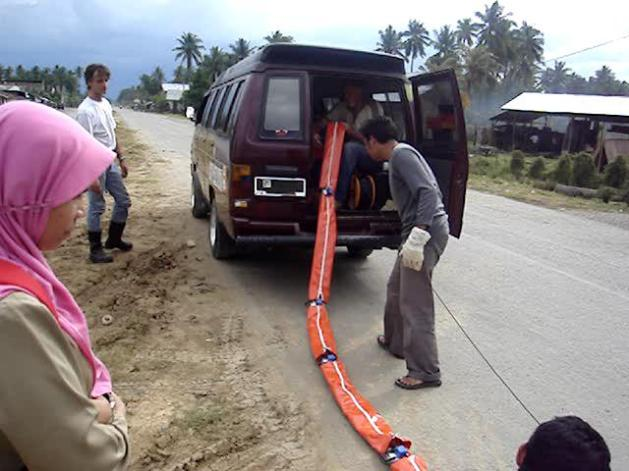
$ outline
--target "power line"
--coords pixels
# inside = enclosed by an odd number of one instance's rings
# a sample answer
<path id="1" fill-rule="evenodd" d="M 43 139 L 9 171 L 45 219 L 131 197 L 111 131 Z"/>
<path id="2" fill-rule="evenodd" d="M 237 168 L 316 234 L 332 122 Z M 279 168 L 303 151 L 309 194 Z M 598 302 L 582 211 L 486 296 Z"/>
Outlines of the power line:
<path id="1" fill-rule="evenodd" d="M 585 52 L 613 43 L 619 41 L 629 38 L 629 34 L 626 35 L 592 46 L 567 54 L 551 59 L 544 61 L 544 63 L 552 62 Z"/>
<path id="2" fill-rule="evenodd" d="M 440 302 L 455 322 L 458 327 L 470 343 L 487 365 L 493 373 L 520 405 L 527 414 L 539 425 L 540 421 L 536 417 L 515 392 L 503 378 L 477 345 L 470 336 L 451 310 L 444 301 L 437 291 L 433 289 L 434 292 Z"/>

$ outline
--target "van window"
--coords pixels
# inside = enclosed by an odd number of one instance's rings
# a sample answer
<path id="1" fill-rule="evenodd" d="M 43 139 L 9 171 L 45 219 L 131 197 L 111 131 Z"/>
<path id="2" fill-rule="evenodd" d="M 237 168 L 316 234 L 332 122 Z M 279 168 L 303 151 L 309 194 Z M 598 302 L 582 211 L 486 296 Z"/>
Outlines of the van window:
<path id="1" fill-rule="evenodd" d="M 227 132 L 231 133 L 235 124 L 235 121 L 241 101 L 242 91 L 244 87 L 244 80 L 241 80 L 237 85 L 236 90 L 227 122 L 225 128 Z"/>
<path id="2" fill-rule="evenodd" d="M 217 122 L 216 128 L 225 131 L 233 103 L 233 102 L 238 86 L 237 84 L 232 84 L 228 86 L 228 92 L 226 90 L 225 101 L 221 109 L 219 118 Z"/>
<path id="3" fill-rule="evenodd" d="M 217 90 L 217 93 L 213 103 L 208 122 L 208 127 L 214 128 L 220 109 L 220 105 L 224 96 L 225 88 L 221 88 L 220 90 Z"/>
<path id="4" fill-rule="evenodd" d="M 263 126 L 263 135 L 267 137 L 282 138 L 295 138 L 301 136 L 302 111 L 300 78 L 296 77 L 270 77 L 267 83 L 267 90 Z"/>
<path id="5" fill-rule="evenodd" d="M 418 137 L 422 141 L 430 141 L 444 143 L 453 143 L 457 141 L 458 136 L 457 127 L 458 125 L 455 113 L 455 99 L 451 82 L 448 78 L 428 84 L 417 85 L 416 95 L 419 99 L 419 115 L 421 135 Z"/>
<path id="6" fill-rule="evenodd" d="M 213 90 L 208 97 L 205 102 L 205 107 L 203 111 L 203 115 L 201 120 L 202 126 L 207 127 L 208 118 L 210 114 L 210 111 L 212 106 L 213 98 L 214 100 L 216 94 L 216 90 Z"/>

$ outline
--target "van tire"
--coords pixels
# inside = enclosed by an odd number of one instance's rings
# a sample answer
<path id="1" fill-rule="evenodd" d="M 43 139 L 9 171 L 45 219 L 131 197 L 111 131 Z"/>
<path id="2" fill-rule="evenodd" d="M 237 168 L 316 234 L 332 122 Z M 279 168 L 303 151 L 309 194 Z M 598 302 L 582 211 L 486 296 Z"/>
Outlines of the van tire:
<path id="1" fill-rule="evenodd" d="M 220 260 L 226 259 L 232 257 L 235 253 L 235 244 L 233 239 L 229 235 L 219 218 L 217 208 L 215 201 L 212 201 L 210 208 L 209 229 L 209 239 L 211 252 L 214 258 Z"/>
<path id="2" fill-rule="evenodd" d="M 352 246 L 347 246 L 348 255 L 350 258 L 359 259 L 365 259 L 369 257 L 373 251 L 373 249 L 364 248 L 360 247 Z"/>
<path id="3" fill-rule="evenodd" d="M 192 173 L 191 178 L 191 210 L 193 217 L 200 219 L 207 218 L 209 211 L 209 204 L 202 191 L 199 182 L 198 178 L 195 173 Z"/>

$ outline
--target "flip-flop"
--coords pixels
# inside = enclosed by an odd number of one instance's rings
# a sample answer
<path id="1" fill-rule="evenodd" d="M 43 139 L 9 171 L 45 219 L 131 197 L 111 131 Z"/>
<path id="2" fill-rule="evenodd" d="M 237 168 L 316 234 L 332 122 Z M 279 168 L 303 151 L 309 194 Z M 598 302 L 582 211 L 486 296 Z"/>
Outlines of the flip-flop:
<path id="1" fill-rule="evenodd" d="M 377 342 L 379 346 L 393 356 L 398 359 L 404 359 L 404 357 L 400 355 L 398 355 L 390 351 L 388 347 L 389 347 L 387 343 L 385 342 L 384 337 L 383 335 L 378 335 L 377 338 Z"/>
<path id="2" fill-rule="evenodd" d="M 404 377 L 395 380 L 395 385 L 403 389 L 410 390 L 414 390 L 427 388 L 438 387 L 442 384 L 441 380 L 429 381 L 423 381 L 419 383 L 409 384 L 403 381 Z"/>

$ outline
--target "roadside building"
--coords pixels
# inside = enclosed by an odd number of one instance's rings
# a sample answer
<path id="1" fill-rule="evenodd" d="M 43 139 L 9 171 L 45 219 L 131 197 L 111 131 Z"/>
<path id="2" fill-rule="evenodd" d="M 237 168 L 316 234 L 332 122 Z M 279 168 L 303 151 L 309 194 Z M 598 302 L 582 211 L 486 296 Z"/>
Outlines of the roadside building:
<path id="1" fill-rule="evenodd" d="M 595 155 L 600 168 L 620 155 L 629 155 L 629 96 L 609 96 L 537 93 L 524 92 L 501 107 L 502 112 L 492 118 L 492 144 L 500 149 L 509 150 L 517 149 L 527 152 L 540 154 L 557 155 L 563 152 L 573 153 L 583 151 L 589 151 Z"/>

